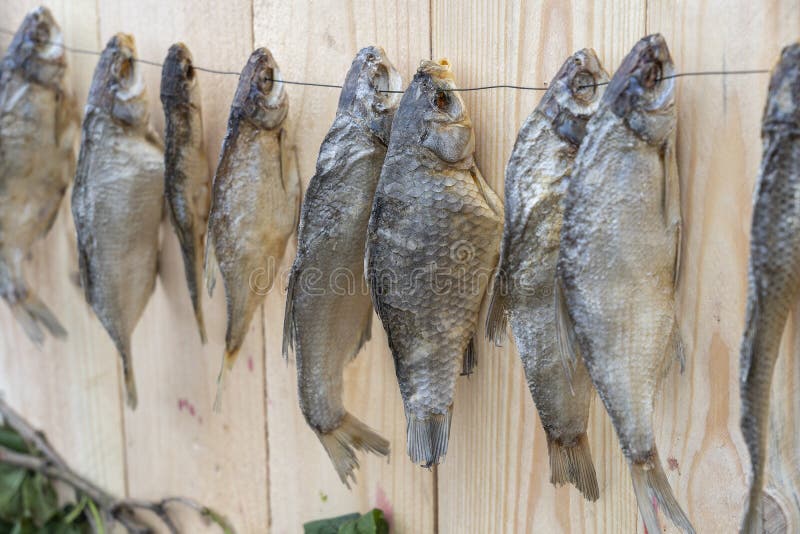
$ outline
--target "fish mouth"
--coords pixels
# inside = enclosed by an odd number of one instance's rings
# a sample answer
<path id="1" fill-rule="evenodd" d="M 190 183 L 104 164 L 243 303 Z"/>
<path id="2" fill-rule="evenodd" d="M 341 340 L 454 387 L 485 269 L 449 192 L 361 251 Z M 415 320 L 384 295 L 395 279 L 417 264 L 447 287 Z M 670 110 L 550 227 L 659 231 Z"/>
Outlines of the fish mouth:
<path id="1" fill-rule="evenodd" d="M 385 109 L 392 109 L 399 105 L 400 100 L 402 96 L 402 80 L 400 75 L 388 59 L 384 50 L 379 47 L 375 47 L 377 52 L 375 56 L 374 74 L 371 80 L 371 84 L 375 91 L 381 96 L 382 104 Z"/>
<path id="2" fill-rule="evenodd" d="M 763 125 L 765 129 L 776 127 L 787 126 L 794 129 L 800 125 L 800 42 L 785 47 L 782 51 L 779 61 L 773 68 L 771 72 L 766 108 L 764 114 Z"/>
<path id="3" fill-rule="evenodd" d="M 604 101 L 610 103 L 618 116 L 624 116 L 634 108 L 649 111 L 656 111 L 671 107 L 673 102 L 675 82 L 673 62 L 664 37 L 659 34 L 653 34 L 640 40 L 625 58 L 609 84 L 604 96 Z"/>
<path id="4" fill-rule="evenodd" d="M 65 53 L 63 42 L 63 34 L 59 26 L 48 8 L 41 6 L 32 13 L 35 23 L 31 37 L 34 42 L 38 44 L 38 49 L 37 53 L 39 58 L 45 61 L 53 63 L 62 63 Z"/>
<path id="5" fill-rule="evenodd" d="M 141 73 L 141 68 L 137 59 L 135 40 L 131 35 L 123 34 L 117 34 L 116 38 L 118 49 L 118 56 L 112 68 L 119 87 L 115 97 L 122 101 L 127 101 L 135 98 L 141 95 L 145 89 L 144 82 Z"/>
<path id="6" fill-rule="evenodd" d="M 570 91 L 574 99 L 581 104 L 588 105 L 595 103 L 603 92 L 601 88 L 608 82 L 609 76 L 602 66 L 596 52 L 592 49 L 587 48 L 577 52 L 572 56 L 573 70 L 569 84 Z"/>

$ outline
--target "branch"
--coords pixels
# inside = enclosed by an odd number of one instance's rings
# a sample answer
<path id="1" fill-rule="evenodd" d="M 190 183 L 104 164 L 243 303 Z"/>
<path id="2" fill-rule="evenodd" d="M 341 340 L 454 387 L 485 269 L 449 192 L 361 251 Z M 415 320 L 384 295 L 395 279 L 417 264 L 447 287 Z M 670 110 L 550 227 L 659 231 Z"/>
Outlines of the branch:
<path id="1" fill-rule="evenodd" d="M 56 479 L 70 486 L 76 493 L 79 500 L 84 496 L 96 505 L 103 517 L 118 521 L 130 534 L 149 534 L 153 529 L 136 514 L 144 510 L 155 515 L 170 534 L 179 534 L 179 530 L 169 512 L 168 505 L 175 503 L 181 504 L 197 512 L 204 520 L 212 522 L 220 527 L 225 534 L 235 534 L 235 531 L 226 518 L 213 510 L 190 499 L 182 497 L 171 497 L 155 502 L 132 499 L 117 498 L 73 471 L 49 443 L 44 434 L 34 428 L 18 414 L 0 396 L 0 415 L 5 423 L 20 435 L 38 454 L 30 454 L 22 453 L 0 446 L 0 462 L 40 473 L 51 479 Z M 91 522 L 94 532 L 100 532 L 100 527 L 93 518 Z"/>

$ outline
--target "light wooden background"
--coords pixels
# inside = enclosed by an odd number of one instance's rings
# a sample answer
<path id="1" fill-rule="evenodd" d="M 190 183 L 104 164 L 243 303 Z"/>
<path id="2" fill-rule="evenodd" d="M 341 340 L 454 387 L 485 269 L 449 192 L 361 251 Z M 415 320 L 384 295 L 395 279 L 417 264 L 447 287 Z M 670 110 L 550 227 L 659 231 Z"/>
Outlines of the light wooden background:
<path id="1" fill-rule="evenodd" d="M 285 276 L 254 322 L 229 384 L 221 416 L 210 411 L 224 338 L 224 306 L 221 290 L 206 307 L 210 343 L 199 343 L 185 285 L 177 240 L 164 224 L 165 272 L 132 340 L 141 402 L 136 413 L 123 408 L 120 365 L 112 344 L 71 280 L 77 268 L 73 227 L 67 202 L 48 238 L 34 248 L 29 277 L 69 331 L 67 342 L 48 341 L 41 351 L 28 342 L 4 305 L 0 307 L 0 387 L 9 401 L 42 428 L 81 472 L 117 493 L 147 499 L 175 493 L 194 497 L 225 512 L 241 533 L 296 533 L 304 521 L 380 506 L 389 514 L 396 532 L 486 533 L 495 532 L 643 532 L 625 463 L 600 401 L 594 403 L 589 432 L 601 490 L 600 501 L 587 505 L 575 490 L 550 486 L 546 444 L 512 343 L 499 350 L 480 342 L 478 372 L 458 383 L 450 451 L 437 473 L 413 466 L 405 456 L 405 422 L 385 338 L 376 319 L 371 342 L 346 372 L 346 406 L 392 441 L 391 462 L 365 456 L 353 491 L 342 487 L 320 444 L 303 421 L 296 402 L 294 369 L 280 358 Z M 576 48 L 594 47 L 611 73 L 637 39 L 657 30 L 666 36 L 679 71 L 771 68 L 782 46 L 800 37 L 800 6 L 797 1 L 559 0 L 546 1 L 370 0 L 286 2 L 275 0 L 47 0 L 72 46 L 98 51 L 117 30 L 134 33 L 143 59 L 162 60 L 171 42 L 186 41 L 199 65 L 239 71 L 254 46 L 269 46 L 288 79 L 340 84 L 358 48 L 381 43 L 407 83 L 421 58 L 448 56 L 461 86 L 501 83 L 542 86 Z M 669 480 L 699 532 L 734 532 L 743 506 L 748 459 L 738 428 L 738 346 L 743 320 L 751 193 L 760 158 L 759 124 L 768 80 L 767 75 L 681 78 L 678 84 L 678 154 L 683 190 L 685 230 L 681 310 L 688 343 L 687 372 L 667 377 L 654 420 L 662 459 L 670 462 Z M 464 94 L 476 128 L 478 164 L 500 194 L 503 171 L 519 127 L 542 93 L 494 90 Z M 336 89 L 290 86 L 290 129 L 297 143 L 304 182 L 312 175 L 319 145 L 333 119 L 338 97 Z M 215 164 L 237 77 L 200 73 L 210 166 Z M 786 413 L 795 414 L 800 402 L 800 366 L 789 363 L 800 356 L 800 323 L 791 320 L 775 391 L 793 391 Z M 82 103 L 85 98 L 96 57 L 70 53 L 70 80 Z M 13 29 L 37 0 L 0 0 L 0 26 Z M 144 65 L 154 124 L 164 128 L 158 93 L 160 70 Z M 775 435 L 797 451 L 800 438 L 787 427 Z M 791 485 L 792 473 L 785 472 L 772 485 Z M 788 505 L 793 496 L 786 488 L 774 493 Z M 288 266 L 294 251 L 288 250 L 282 266 Z M 2 51 L 11 37 L 1 35 Z M 797 466 L 797 455 L 784 460 Z"/>

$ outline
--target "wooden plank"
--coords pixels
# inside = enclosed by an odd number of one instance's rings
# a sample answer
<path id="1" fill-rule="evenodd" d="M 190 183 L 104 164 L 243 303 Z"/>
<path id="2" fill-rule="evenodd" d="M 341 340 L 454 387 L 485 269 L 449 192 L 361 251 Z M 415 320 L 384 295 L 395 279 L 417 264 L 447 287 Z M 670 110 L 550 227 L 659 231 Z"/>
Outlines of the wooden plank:
<path id="1" fill-rule="evenodd" d="M 628 469 L 599 398 L 594 401 L 588 430 L 602 497 L 596 504 L 587 503 L 572 487 L 553 488 L 550 484 L 546 441 L 528 390 L 519 358 L 512 341 L 499 350 L 481 341 L 479 367 L 471 379 L 458 381 L 449 459 L 439 468 L 439 532 L 635 532 L 639 520 Z M 434 0 L 432 18 L 434 57 L 448 57 L 461 87 L 502 83 L 541 86 L 547 84 L 569 54 L 582 47 L 594 47 L 607 70 L 612 71 L 644 32 L 645 1 L 565 2 L 484 2 L 467 4 L 448 0 Z M 476 130 L 478 165 L 498 193 L 503 191 L 503 173 L 520 125 L 538 102 L 542 93 L 497 90 L 463 93 Z M 670 449 L 660 440 L 665 458 Z"/>
<path id="2" fill-rule="evenodd" d="M 674 378 L 665 386 L 659 438 L 671 442 L 684 472 L 678 485 L 678 499 L 689 504 L 688 512 L 698 531 L 736 531 L 740 524 L 750 463 L 739 428 L 739 347 L 744 320 L 752 191 L 761 158 L 760 128 L 769 77 L 765 75 L 684 78 L 679 84 L 679 109 L 678 153 L 683 192 L 683 209 L 686 231 L 684 243 L 685 264 L 681 314 L 689 335 L 689 366 L 685 377 Z M 734 9 L 716 2 L 687 3 L 670 0 L 649 0 L 648 31 L 661 31 L 666 37 L 680 71 L 769 68 L 776 62 L 782 47 L 796 40 L 800 30 L 800 8 L 795 1 L 780 0 L 758 5 L 741 3 Z M 797 387 L 796 342 L 792 326 L 788 328 L 774 385 L 773 414 L 784 418 L 787 459 L 770 463 L 772 490 L 784 506 L 796 501 L 798 489 L 796 461 L 800 443 L 796 430 Z M 797 504 L 786 510 L 793 513 L 794 531 L 799 528 Z M 759 35 L 759 39 L 742 39 L 746 35 Z"/>
<path id="3" fill-rule="evenodd" d="M 111 355 L 113 350 L 111 343 L 85 303 L 82 292 L 69 278 L 77 271 L 77 254 L 68 191 L 56 221 L 48 236 L 33 247 L 32 258 L 26 266 L 29 282 L 62 322 L 70 335 L 66 341 L 48 339 L 41 350 L 31 344 L 4 304 L 0 305 L 0 388 L 10 404 L 46 433 L 56 447 L 75 469 L 109 490 L 121 495 L 125 492 L 124 462 L 118 363 Z M 49 6 L 62 28 L 66 42 L 80 48 L 98 49 L 95 0 L 62 1 L 20 0 L 0 3 L 0 19 L 2 26 L 15 31 L 26 13 L 41 4 Z M 97 58 L 68 52 L 68 76 L 82 110 Z M 0 42 L 3 54 L 11 36 L 1 35 Z"/>
<path id="4" fill-rule="evenodd" d="M 267 486 L 263 354 L 263 339 L 259 320 L 253 322 L 236 368 L 230 376 L 220 415 L 211 410 L 223 349 L 226 318 L 223 287 L 219 283 L 212 302 L 206 301 L 209 344 L 201 346 L 192 312 L 177 240 L 168 220 L 162 226 L 163 242 L 160 280 L 133 338 L 133 358 L 139 389 L 139 407 L 135 412 L 125 409 L 126 450 L 130 495 L 149 499 L 171 494 L 190 496 L 227 514 L 240 532 L 263 532 L 269 521 Z M 135 35 L 140 58 L 162 62 L 172 43 L 183 40 L 192 52 L 197 65 L 238 71 L 245 63 L 252 48 L 250 0 L 191 2 L 149 0 L 133 3 L 120 0 L 100 0 L 100 32 L 104 42 L 119 30 Z M 200 72 L 200 78 L 209 167 L 215 169 L 237 77 Z M 161 68 L 143 65 L 153 123 L 161 133 L 164 123 L 159 94 Z M 201 527 L 193 523 L 190 529 L 193 533 Z M 191 514 L 181 514 L 187 521 Z"/>
<path id="5" fill-rule="evenodd" d="M 433 532 L 433 475 L 411 464 L 405 454 L 405 422 L 391 359 L 379 320 L 373 320 L 373 339 L 345 372 L 345 407 L 391 441 L 392 455 L 389 463 L 372 455 L 362 455 L 357 484 L 350 492 L 342 485 L 321 445 L 302 417 L 297 403 L 295 367 L 284 364 L 280 355 L 285 281 L 284 277 L 279 288 L 269 294 L 265 307 L 268 412 L 270 489 L 272 512 L 272 533 L 298 533 L 301 522 L 379 506 L 391 513 L 396 532 Z M 255 44 L 267 46 L 271 49 L 286 79 L 341 84 L 358 48 L 372 44 L 382 45 L 407 84 L 420 61 L 429 55 L 428 3 L 399 0 L 377 3 L 360 0 L 345 3 L 332 1 L 289 4 L 272 0 L 255 0 Z M 334 118 L 339 90 L 289 86 L 290 111 L 289 130 L 297 141 L 301 175 L 306 186 L 314 172 L 319 146 Z M 294 250 L 288 250 L 282 269 L 287 269 L 294 256 Z"/>

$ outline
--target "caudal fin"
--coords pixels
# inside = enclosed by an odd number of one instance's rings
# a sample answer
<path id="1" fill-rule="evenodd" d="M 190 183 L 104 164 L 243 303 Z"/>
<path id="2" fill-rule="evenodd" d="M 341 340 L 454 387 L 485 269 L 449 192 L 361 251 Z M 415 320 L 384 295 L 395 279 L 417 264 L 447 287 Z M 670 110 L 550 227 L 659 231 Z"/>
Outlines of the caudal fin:
<path id="1" fill-rule="evenodd" d="M 317 432 L 318 437 L 330 458 L 341 480 L 350 489 L 349 479 L 356 481 L 354 472 L 359 466 L 356 454 L 356 450 L 371 452 L 385 457 L 389 454 L 390 446 L 389 442 L 355 417 L 350 414 L 346 413 L 338 427 L 326 433 Z"/>
<path id="2" fill-rule="evenodd" d="M 680 506 L 674 495 L 664 472 L 656 449 L 654 448 L 648 462 L 633 462 L 629 463 L 634 492 L 636 496 L 638 507 L 647 531 L 652 533 L 661 532 L 657 515 L 657 504 L 676 526 L 688 534 L 696 534 L 694 529 L 685 513 Z"/>
<path id="3" fill-rule="evenodd" d="M 452 412 L 452 405 L 445 414 L 439 414 L 431 415 L 424 419 L 419 419 L 407 412 L 407 452 L 412 461 L 416 464 L 428 467 L 438 464 L 442 461 L 447 452 Z"/>
<path id="4" fill-rule="evenodd" d="M 42 326 L 55 338 L 64 339 L 68 334 L 55 316 L 43 302 L 29 290 L 24 300 L 9 303 L 13 315 L 22 327 L 26 334 L 35 344 L 40 345 L 44 342 L 45 336 Z"/>
<path id="5" fill-rule="evenodd" d="M 573 484 L 584 496 L 588 501 L 596 501 L 599 497 L 599 490 L 587 435 L 584 433 L 579 436 L 574 444 L 568 446 L 557 440 L 547 436 L 548 451 L 550 461 L 551 477 L 550 481 L 554 485 L 563 485 L 567 483 Z"/>
<path id="6" fill-rule="evenodd" d="M 226 349 L 220 371 L 217 380 L 217 388 L 213 408 L 214 412 L 219 413 L 221 412 L 222 404 L 222 397 L 226 384 L 226 378 L 228 371 L 232 370 L 234 364 L 238 355 L 239 348 L 231 350 Z"/>

